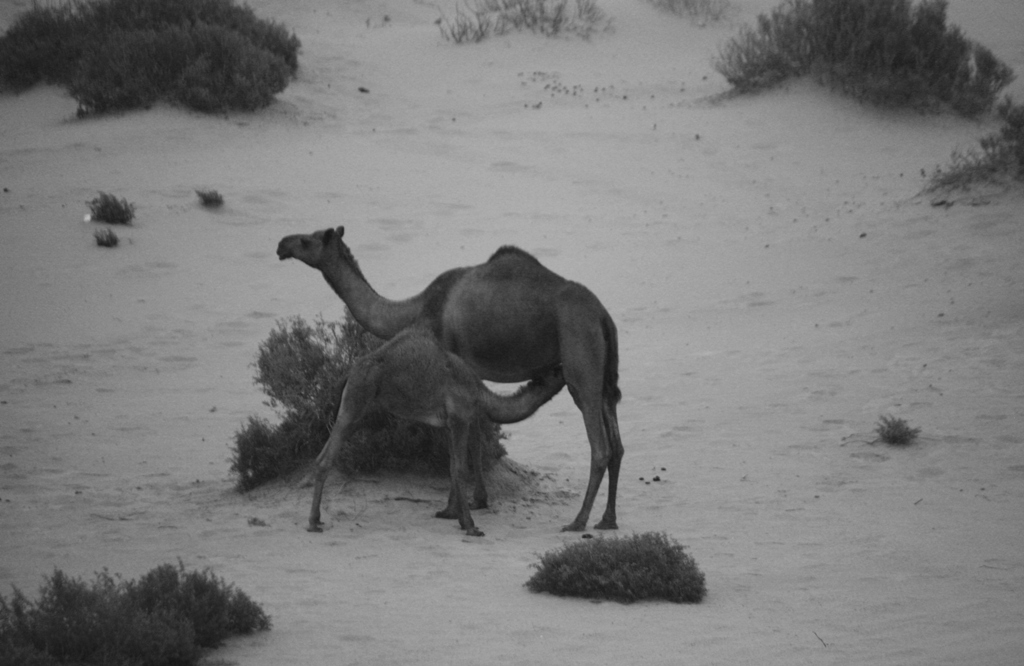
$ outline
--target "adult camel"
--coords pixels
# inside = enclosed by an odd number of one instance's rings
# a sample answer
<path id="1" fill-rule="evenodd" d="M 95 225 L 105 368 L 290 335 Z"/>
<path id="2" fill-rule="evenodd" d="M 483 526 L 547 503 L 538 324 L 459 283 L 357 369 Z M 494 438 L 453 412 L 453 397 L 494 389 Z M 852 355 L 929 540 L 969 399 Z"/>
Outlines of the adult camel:
<path id="1" fill-rule="evenodd" d="M 562 389 L 564 382 L 560 370 L 556 368 L 532 381 L 514 394 L 505 396 L 492 393 L 462 359 L 442 349 L 434 333 L 421 324 L 405 329 L 376 350 L 356 360 L 351 366 L 343 391 L 336 422 L 317 460 L 313 500 L 307 530 L 321 532 L 320 507 L 325 480 L 345 442 L 358 427 L 363 416 L 373 410 L 385 410 L 397 416 L 446 429 L 450 461 L 450 489 L 448 507 L 436 515 L 446 518 L 457 518 L 468 536 L 484 536 L 474 523 L 459 478 L 465 466 L 469 425 L 483 415 L 498 423 L 513 423 L 526 419 Z"/>
<path id="2" fill-rule="evenodd" d="M 620 465 L 624 453 L 615 412 L 619 400 L 617 331 L 610 315 L 591 291 L 550 271 L 529 253 L 511 246 L 500 247 L 484 264 L 448 270 L 433 280 L 422 292 L 408 299 L 395 301 L 382 297 L 368 284 L 348 246 L 343 242 L 344 227 L 285 237 L 276 250 L 281 260 L 295 258 L 320 271 L 360 324 L 379 337 L 389 339 L 414 323 L 422 323 L 434 332 L 444 349 L 459 356 L 482 379 L 497 382 L 520 382 L 539 377 L 561 365 L 566 385 L 582 414 L 591 450 L 590 477 L 581 509 L 564 531 L 585 531 L 593 505 L 606 470 L 608 474 L 608 496 L 606 509 L 595 529 L 617 529 L 615 502 Z"/>

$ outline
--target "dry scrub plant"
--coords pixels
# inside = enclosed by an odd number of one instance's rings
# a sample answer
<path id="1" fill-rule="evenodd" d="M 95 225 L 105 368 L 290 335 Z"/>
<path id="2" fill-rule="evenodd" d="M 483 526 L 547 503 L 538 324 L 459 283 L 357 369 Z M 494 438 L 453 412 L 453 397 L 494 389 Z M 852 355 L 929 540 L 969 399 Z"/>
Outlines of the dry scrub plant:
<path id="1" fill-rule="evenodd" d="M 180 560 L 177 567 L 167 564 L 155 568 L 136 581 L 125 581 L 104 571 L 90 585 L 57 569 L 41 588 L 38 601 L 31 601 L 15 587 L 10 603 L 0 595 L 0 664 L 43 666 L 63 664 L 191 666 L 198 663 L 205 650 L 219 646 L 229 637 L 270 629 L 270 620 L 261 607 L 243 593 L 206 570 L 187 572 Z"/>
<path id="2" fill-rule="evenodd" d="M 890 415 L 883 415 L 876 426 L 877 441 L 882 441 L 888 444 L 898 446 L 905 446 L 914 442 L 920 433 L 920 428 L 913 428 L 903 419 L 897 418 Z"/>
<path id="3" fill-rule="evenodd" d="M 118 199 L 109 193 L 99 192 L 98 196 L 89 202 L 91 220 L 113 224 L 130 225 L 135 216 L 135 206 L 124 199 Z"/>
<path id="4" fill-rule="evenodd" d="M 679 16 L 685 16 L 701 25 L 722 20 L 729 13 L 731 6 L 728 0 L 648 0 L 654 6 Z"/>
<path id="5" fill-rule="evenodd" d="M 755 27 L 745 26 L 738 35 L 722 47 L 713 66 L 740 92 L 769 87 L 789 78 L 812 73 L 821 81 L 859 99 L 882 105 L 932 109 L 946 106 L 967 117 L 990 111 L 999 92 L 1014 79 L 1012 69 L 994 56 L 989 49 L 965 38 L 959 28 L 946 25 L 946 0 L 924 0 L 913 6 L 910 0 L 787 0 L 768 14 L 759 15 Z"/>
<path id="6" fill-rule="evenodd" d="M 533 592 L 548 592 L 554 595 L 613 600 L 627 603 L 647 599 L 663 599 L 678 603 L 698 603 L 706 595 L 705 576 L 680 544 L 663 533 L 644 533 L 625 537 L 611 537 L 576 541 L 543 555 L 535 573 L 525 585 Z"/>
<path id="7" fill-rule="evenodd" d="M 41 82 L 64 85 L 79 104 L 79 115 L 148 107 L 161 100 L 208 112 L 232 109 L 252 110 L 266 106 L 297 71 L 299 40 L 281 25 L 257 18 L 249 6 L 235 6 L 231 0 L 74 0 L 56 4 L 36 5 L 19 15 L 0 40 L 0 88 L 20 90 Z"/>
<path id="8" fill-rule="evenodd" d="M 94 238 L 98 246 L 110 248 L 118 246 L 119 242 L 119 238 L 115 232 L 107 227 L 103 229 L 99 229 L 94 232 Z"/>
<path id="9" fill-rule="evenodd" d="M 255 381 L 269 397 L 269 405 L 281 412 L 281 421 L 276 426 L 261 417 L 251 416 L 240 431 L 236 432 L 231 470 L 236 474 L 236 487 L 242 492 L 289 473 L 319 454 L 334 424 L 349 368 L 356 359 L 380 346 L 384 342 L 368 332 L 346 312 L 345 322 L 337 323 L 317 319 L 312 326 L 299 317 L 279 321 L 267 339 L 259 345 Z M 434 474 L 447 474 L 449 459 L 446 440 L 441 429 L 403 420 L 383 411 L 364 417 L 362 426 L 338 456 L 338 464 L 345 473 L 425 468 Z M 484 466 L 489 466 L 507 453 L 499 440 L 504 436 L 498 426 L 489 422 L 481 429 Z"/>
<path id="10" fill-rule="evenodd" d="M 596 32 L 609 29 L 611 21 L 593 0 L 555 0 L 475 0 L 474 6 L 464 9 L 457 7 L 453 21 L 442 17 L 438 24 L 443 38 L 458 44 L 479 42 L 492 35 L 502 35 L 515 31 L 526 30 L 549 37 L 570 34 L 586 39 Z"/>
<path id="11" fill-rule="evenodd" d="M 1008 95 L 997 107 L 997 115 L 1003 123 L 999 130 L 980 139 L 980 149 L 969 149 L 965 151 L 954 151 L 951 156 L 951 163 L 945 167 L 937 167 L 930 177 L 926 191 L 965 189 L 979 183 L 995 183 L 1009 178 L 1024 182 L 1024 106 L 1014 104 Z"/>

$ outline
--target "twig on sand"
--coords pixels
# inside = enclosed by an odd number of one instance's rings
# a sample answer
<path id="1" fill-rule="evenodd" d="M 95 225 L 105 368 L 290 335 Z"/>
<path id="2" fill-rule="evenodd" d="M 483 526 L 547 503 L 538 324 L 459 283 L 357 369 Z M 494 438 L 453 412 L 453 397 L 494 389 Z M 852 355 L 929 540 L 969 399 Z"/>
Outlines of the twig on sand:
<path id="1" fill-rule="evenodd" d="M 812 629 L 812 632 L 815 636 L 822 644 L 825 648 L 828 648 L 828 644 L 814 631 Z"/>

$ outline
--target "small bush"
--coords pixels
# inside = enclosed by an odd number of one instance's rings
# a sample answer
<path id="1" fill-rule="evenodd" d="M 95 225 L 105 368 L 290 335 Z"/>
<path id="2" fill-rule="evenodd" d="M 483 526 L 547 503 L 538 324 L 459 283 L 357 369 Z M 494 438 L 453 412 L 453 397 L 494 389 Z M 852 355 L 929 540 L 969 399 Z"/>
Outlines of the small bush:
<path id="1" fill-rule="evenodd" d="M 20 15 L 0 41 L 0 86 L 21 89 L 42 81 L 64 85 L 79 103 L 79 115 L 151 106 L 160 99 L 202 111 L 253 110 L 267 105 L 297 70 L 298 39 L 278 24 L 258 19 L 249 7 L 235 5 L 229 0 L 101 0 L 91 3 L 71 2 L 55 7 L 36 7 Z"/>
<path id="2" fill-rule="evenodd" d="M 593 0 L 575 0 L 571 6 L 569 0 L 476 0 L 475 5 L 467 11 L 457 8 L 454 21 L 443 20 L 438 24 L 443 38 L 456 43 L 478 42 L 491 35 L 502 35 L 515 31 L 526 30 L 550 37 L 566 34 L 571 34 L 587 39 L 595 32 L 608 29 L 611 21 Z"/>
<path id="3" fill-rule="evenodd" d="M 566 596 L 613 600 L 627 603 L 645 599 L 663 599 L 678 603 L 697 603 L 703 599 L 706 592 L 704 575 L 679 543 L 662 533 L 644 533 L 626 537 L 603 538 L 572 542 L 560 549 L 544 554 L 539 565 L 534 565 L 538 570 L 526 584 L 531 591 Z"/>
<path id="4" fill-rule="evenodd" d="M 99 229 L 94 232 L 94 237 L 98 246 L 110 248 L 116 247 L 119 243 L 119 238 L 113 230 L 106 228 L 102 229 Z"/>
<path id="5" fill-rule="evenodd" d="M 289 473 L 318 454 L 327 440 L 334 423 L 349 368 L 356 359 L 383 344 L 347 314 L 343 324 L 317 319 L 312 326 L 299 317 L 280 321 L 257 351 L 255 383 L 269 396 L 269 405 L 282 412 L 282 421 L 276 425 L 254 416 L 235 434 L 231 470 L 237 476 L 236 487 L 242 492 Z M 361 427 L 338 456 L 338 466 L 346 473 L 373 473 L 382 470 L 407 470 L 422 466 L 437 474 L 447 473 L 449 462 L 446 439 L 439 429 L 400 419 L 382 411 L 365 416 Z M 506 453 L 500 442 L 502 435 L 498 425 L 487 422 L 481 429 L 484 463 L 487 467 Z"/>
<path id="6" fill-rule="evenodd" d="M 208 572 L 186 572 L 180 561 L 178 567 L 163 565 L 149 572 L 137 581 L 126 582 L 105 572 L 98 574 L 91 584 L 67 576 L 57 569 L 41 588 L 38 601 L 33 602 L 15 588 L 10 604 L 0 595 L 0 664 L 44 665 L 65 663 L 96 664 L 189 665 L 198 663 L 203 649 L 217 647 L 229 636 L 269 629 L 270 621 L 262 609 L 244 594 Z"/>
<path id="7" fill-rule="evenodd" d="M 100 192 L 98 196 L 88 203 L 92 220 L 113 224 L 130 225 L 135 216 L 135 206 L 123 198 L 119 200 L 111 194 Z"/>
<path id="8" fill-rule="evenodd" d="M 876 441 L 880 440 L 890 445 L 905 446 L 914 442 L 920 433 L 920 428 L 911 428 L 905 420 L 888 415 L 881 417 L 876 427 L 876 433 L 879 437 Z"/>
<path id="9" fill-rule="evenodd" d="M 999 130 L 984 137 L 979 142 L 980 150 L 954 151 L 951 156 L 951 163 L 945 167 L 937 167 L 930 177 L 926 191 L 965 189 L 979 183 L 994 183 L 1008 178 L 1024 180 L 1024 106 L 1015 105 L 1008 95 L 997 108 L 997 115 L 1004 123 Z"/>
<path id="10" fill-rule="evenodd" d="M 222 195 L 215 190 L 195 190 L 202 206 L 209 208 L 217 208 L 223 205 L 224 201 Z"/>
<path id="11" fill-rule="evenodd" d="M 722 48 L 713 66 L 738 90 L 747 91 L 770 86 L 790 77 L 813 73 L 821 80 L 861 100 L 883 105 L 933 109 L 943 104 L 968 117 L 990 111 L 1000 90 L 1013 81 L 1013 70 L 994 56 L 988 49 L 965 38 L 958 27 L 946 25 L 946 0 L 924 0 L 912 7 L 910 0 L 788 0 L 768 14 L 759 16 L 755 27 L 746 27 Z"/>
<path id="12" fill-rule="evenodd" d="M 655 7 L 679 16 L 685 16 L 702 24 L 722 20 L 730 10 L 729 0 L 649 0 Z"/>

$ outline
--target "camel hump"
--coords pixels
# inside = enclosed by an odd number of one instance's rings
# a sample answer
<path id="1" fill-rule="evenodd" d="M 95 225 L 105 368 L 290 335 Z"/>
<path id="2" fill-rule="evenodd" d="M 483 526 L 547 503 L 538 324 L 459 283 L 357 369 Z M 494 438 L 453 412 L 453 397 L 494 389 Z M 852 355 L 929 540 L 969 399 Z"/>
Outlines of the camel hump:
<path id="1" fill-rule="evenodd" d="M 491 256 L 488 260 L 489 263 L 502 257 L 511 255 L 521 257 L 519 258 L 527 259 L 539 265 L 541 263 L 532 254 L 515 246 L 509 245 L 505 245 L 498 248 Z"/>

